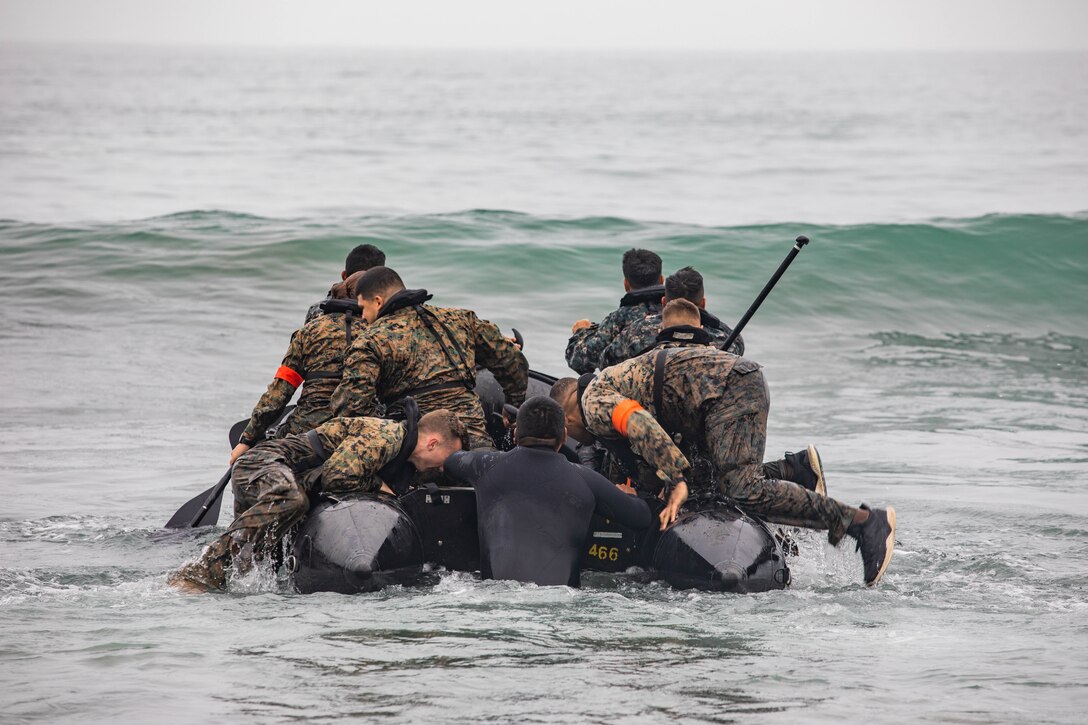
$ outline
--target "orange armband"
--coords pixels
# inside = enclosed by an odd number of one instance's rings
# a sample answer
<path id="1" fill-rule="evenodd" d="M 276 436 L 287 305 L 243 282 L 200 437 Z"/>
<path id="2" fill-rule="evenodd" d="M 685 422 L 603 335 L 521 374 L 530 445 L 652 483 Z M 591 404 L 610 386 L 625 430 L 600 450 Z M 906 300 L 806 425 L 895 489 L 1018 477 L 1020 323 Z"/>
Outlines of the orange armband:
<path id="1" fill-rule="evenodd" d="M 284 380 L 295 388 L 298 388 L 303 382 L 303 377 L 298 373 L 289 367 L 280 365 L 274 377 L 276 379 Z"/>
<path id="2" fill-rule="evenodd" d="M 625 399 L 616 405 L 612 413 L 612 422 L 615 429 L 622 437 L 627 437 L 628 429 L 628 422 L 631 416 L 637 411 L 643 409 L 641 405 L 636 401 L 632 399 Z"/>

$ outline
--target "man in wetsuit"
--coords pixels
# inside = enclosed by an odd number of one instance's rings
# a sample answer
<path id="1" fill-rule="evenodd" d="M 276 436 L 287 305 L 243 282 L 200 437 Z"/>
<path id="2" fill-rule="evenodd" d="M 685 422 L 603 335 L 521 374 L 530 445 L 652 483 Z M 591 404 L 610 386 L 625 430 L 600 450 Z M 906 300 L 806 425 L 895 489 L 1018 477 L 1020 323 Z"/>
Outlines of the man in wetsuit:
<path id="1" fill-rule="evenodd" d="M 701 497 L 712 497 L 715 488 L 748 512 L 778 523 L 815 529 L 827 529 L 829 542 L 836 546 L 845 534 L 856 539 L 864 562 L 864 582 L 871 587 L 880 580 L 892 556 L 896 522 L 894 509 L 854 508 L 790 482 L 767 478 L 761 462 L 765 446 L 769 396 L 759 364 L 690 339 L 689 333 L 699 327 L 698 309 L 686 300 L 675 300 L 664 309 L 661 344 L 645 354 L 604 370 L 580 392 L 575 378 L 560 379 L 550 394 L 563 405 L 569 435 L 586 443 L 598 438 L 626 444 L 672 492 L 660 518 L 662 530 L 672 523 L 688 496 L 688 481 L 695 458 L 709 459 L 711 478 L 692 478 L 693 492 Z"/>
<path id="2" fill-rule="evenodd" d="M 361 244 L 353 248 L 346 257 L 344 269 L 341 273 L 341 280 L 344 281 L 357 272 L 365 271 L 385 264 L 386 256 L 380 249 L 371 244 Z M 323 313 L 322 306 L 324 301 L 313 304 L 309 309 L 304 322 L 308 323 Z M 330 290 L 325 301 L 332 299 L 335 286 Z"/>
<path id="3" fill-rule="evenodd" d="M 651 313 L 660 312 L 663 292 L 662 261 L 657 254 L 649 250 L 633 248 L 624 253 L 622 265 L 626 295 L 621 299 L 619 308 L 609 314 L 597 325 L 586 319 L 579 320 L 573 324 L 565 355 L 569 367 L 581 374 L 589 373 L 601 366 L 601 354 L 622 332 L 627 325 L 636 320 L 641 320 Z"/>
<path id="4" fill-rule="evenodd" d="M 283 534 L 309 511 L 309 497 L 317 492 L 332 493 L 392 491 L 388 486 L 405 486 L 415 471 L 440 469 L 447 456 L 465 446 L 466 433 L 463 424 L 448 410 L 436 410 L 420 417 L 411 400 L 405 402 L 408 418 L 403 422 L 374 418 L 336 418 L 304 434 L 262 442 L 240 457 L 231 474 L 235 505 L 235 520 L 225 533 L 207 547 L 199 560 L 185 565 L 168 577 L 168 584 L 190 593 L 225 589 L 229 570 L 246 571 L 257 561 L 267 558 L 276 549 Z"/>
<path id="5" fill-rule="evenodd" d="M 518 411 L 515 427 L 517 447 L 509 452 L 479 451 L 453 453 L 443 467 L 449 476 L 473 485 L 476 493 L 482 576 L 486 579 L 506 579 L 545 585 L 579 586 L 580 563 L 594 512 L 635 529 L 650 526 L 652 515 L 645 501 L 624 492 L 597 473 L 569 461 L 558 451 L 566 437 L 562 408 L 552 399 L 540 395 L 526 401 Z"/>
<path id="6" fill-rule="evenodd" d="M 487 430 L 480 400 L 474 390 L 477 364 L 491 371 L 502 388 L 506 401 L 516 407 L 523 401 L 528 382 L 528 364 L 520 349 L 500 332 L 498 327 L 466 309 L 433 307 L 423 303 L 432 297 L 424 290 L 408 290 L 398 274 L 385 266 L 368 270 L 356 284 L 357 301 L 368 324 L 354 340 L 345 357 L 343 379 L 332 397 L 332 411 L 338 416 L 380 415 L 383 410 L 397 416 L 396 401 L 408 395 L 416 399 L 422 412 L 442 408 L 454 411 L 466 426 L 472 448 L 495 446 Z"/>
<path id="7" fill-rule="evenodd" d="M 330 298 L 319 304 L 324 314 L 319 314 L 293 333 L 286 353 L 273 379 L 253 410 L 250 421 L 230 455 L 231 464 L 252 447 L 280 417 L 297 389 L 301 387 L 298 403 L 288 418 L 275 429 L 274 437 L 280 438 L 312 429 L 331 417 L 330 397 L 342 378 L 344 353 L 361 326 L 365 324 L 354 296 L 354 285 L 364 273 L 360 271 L 351 275 L 330 290 Z"/>

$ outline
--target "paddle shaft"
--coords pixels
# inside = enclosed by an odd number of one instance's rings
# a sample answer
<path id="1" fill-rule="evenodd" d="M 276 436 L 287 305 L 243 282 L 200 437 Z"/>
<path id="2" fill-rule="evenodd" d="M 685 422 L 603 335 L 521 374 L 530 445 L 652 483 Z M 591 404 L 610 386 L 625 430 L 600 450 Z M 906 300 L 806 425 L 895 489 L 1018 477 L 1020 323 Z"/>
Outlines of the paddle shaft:
<path id="1" fill-rule="evenodd" d="M 209 490 L 208 494 L 199 510 L 193 516 L 189 522 L 188 528 L 194 528 L 198 526 L 201 519 L 220 496 L 231 478 L 232 466 L 225 473 L 213 488 Z"/>
<path id="2" fill-rule="evenodd" d="M 774 274 L 766 284 L 757 298 L 734 329 L 720 349 L 728 350 L 763 302 L 794 259 L 804 246 L 809 243 L 809 239 L 803 235 L 797 237 L 793 247 Z"/>

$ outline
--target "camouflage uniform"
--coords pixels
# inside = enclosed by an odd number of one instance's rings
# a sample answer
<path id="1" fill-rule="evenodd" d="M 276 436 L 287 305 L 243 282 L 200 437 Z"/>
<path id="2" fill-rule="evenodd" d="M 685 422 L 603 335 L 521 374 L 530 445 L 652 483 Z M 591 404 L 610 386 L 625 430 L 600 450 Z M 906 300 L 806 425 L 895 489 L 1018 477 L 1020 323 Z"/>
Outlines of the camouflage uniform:
<path id="1" fill-rule="evenodd" d="M 652 314 L 660 314 L 662 307 L 660 301 L 665 292 L 663 286 L 655 286 L 626 295 L 621 301 L 621 306 L 616 310 L 608 314 L 601 322 L 573 333 L 568 342 L 565 355 L 568 366 L 580 374 L 592 372 L 596 369 L 607 367 L 602 362 L 602 353 L 621 335 L 628 325 L 641 320 Z"/>
<path id="2" fill-rule="evenodd" d="M 252 446 L 279 417 L 293 396 L 298 382 L 304 380 L 297 406 L 288 419 L 276 429 L 275 437 L 280 438 L 312 429 L 331 417 L 330 398 L 339 383 L 348 339 L 348 316 L 341 312 L 331 312 L 318 316 L 294 333 L 277 375 L 260 399 L 253 411 L 249 423 L 240 438 L 240 442 Z M 350 321 L 351 334 L 358 334 L 366 323 L 362 317 L 353 315 Z"/>
<path id="3" fill-rule="evenodd" d="M 626 436 L 633 451 L 646 461 L 659 478 L 673 483 L 691 473 L 692 465 L 680 447 L 694 460 L 707 459 L 719 489 L 743 509 L 777 523 L 827 530 L 832 544 L 842 539 L 857 510 L 792 483 L 765 477 L 761 461 L 765 448 L 769 395 L 759 364 L 707 346 L 667 343 L 658 348 L 601 372 L 585 390 L 582 405 L 588 431 L 599 438 L 621 438 L 612 419 L 618 405 L 629 399 L 641 405 L 626 421 Z M 670 349 L 665 367 L 661 410 L 652 412 L 655 359 L 660 349 Z M 697 471 L 688 482 L 693 498 L 713 492 L 708 480 Z"/>
<path id="4" fill-rule="evenodd" d="M 309 494 L 319 489 L 326 493 L 377 491 L 382 482 L 376 473 L 398 455 L 407 429 L 406 423 L 372 418 L 336 418 L 317 428 L 316 433 L 324 450 L 333 452 L 323 464 L 304 435 L 293 435 L 283 439 L 262 442 L 239 458 L 232 472 L 235 520 L 223 534 L 206 548 L 200 560 L 182 567 L 174 576 L 196 582 L 208 588 L 225 589 L 227 570 L 234 561 L 239 570 L 248 569 L 252 562 L 270 554 L 288 529 L 303 518 L 309 509 Z"/>
<path id="5" fill-rule="evenodd" d="M 508 403 L 518 407 L 524 401 L 528 380 L 528 363 L 519 349 L 503 336 L 497 327 L 469 310 L 454 308 L 439 308 L 421 304 L 401 307 L 381 316 L 354 340 L 346 355 L 344 377 L 332 398 L 332 409 L 337 416 L 377 415 L 384 405 L 394 417 L 399 412 L 394 403 L 406 395 L 413 395 L 422 413 L 442 408 L 453 411 L 467 427 L 470 448 L 493 447 L 493 442 L 487 431 L 480 399 L 473 390 L 477 364 L 490 370 L 502 388 Z M 425 323 L 424 318 L 444 341 L 440 344 Z"/>
<path id="6" fill-rule="evenodd" d="M 619 363 L 641 354 L 655 344 L 656 337 L 662 328 L 662 317 L 660 310 L 637 320 L 631 321 L 600 354 L 600 369 Z M 733 330 L 705 310 L 700 310 L 702 319 L 702 329 L 710 335 L 714 347 L 720 348 Z M 744 343 L 742 337 L 738 336 L 728 351 L 737 355 L 744 355 Z"/>

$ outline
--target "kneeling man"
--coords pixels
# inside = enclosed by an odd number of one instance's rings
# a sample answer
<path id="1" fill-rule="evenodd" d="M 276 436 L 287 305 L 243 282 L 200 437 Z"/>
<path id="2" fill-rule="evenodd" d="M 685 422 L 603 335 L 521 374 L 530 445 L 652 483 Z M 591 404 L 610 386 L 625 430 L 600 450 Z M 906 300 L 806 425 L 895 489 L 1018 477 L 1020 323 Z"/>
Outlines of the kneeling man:
<path id="1" fill-rule="evenodd" d="M 168 584 L 191 593 L 225 589 L 228 569 L 246 570 L 253 562 L 273 552 L 288 529 L 304 517 L 310 506 L 309 496 L 321 492 L 333 493 L 390 491 L 386 484 L 408 480 L 415 471 L 438 469 L 452 452 L 464 449 L 468 436 L 463 423 L 451 411 L 440 408 L 418 418 L 410 413 L 406 422 L 364 417 L 334 419 L 306 433 L 260 443 L 239 458 L 232 473 L 232 488 L 235 499 L 235 521 L 218 539 L 209 545 L 199 560 L 184 566 L 169 576 Z"/>
<path id="2" fill-rule="evenodd" d="M 643 528 L 651 525 L 651 511 L 644 501 L 621 490 L 595 471 L 572 463 L 558 451 L 567 437 L 562 406 L 543 395 L 527 400 L 518 411 L 515 427 L 517 447 L 509 452 L 481 451 L 457 452 L 445 461 L 444 471 L 450 476 L 475 486 L 483 578 L 508 579 L 545 585 L 579 586 L 580 560 L 586 545 L 594 512 L 630 527 Z"/>

